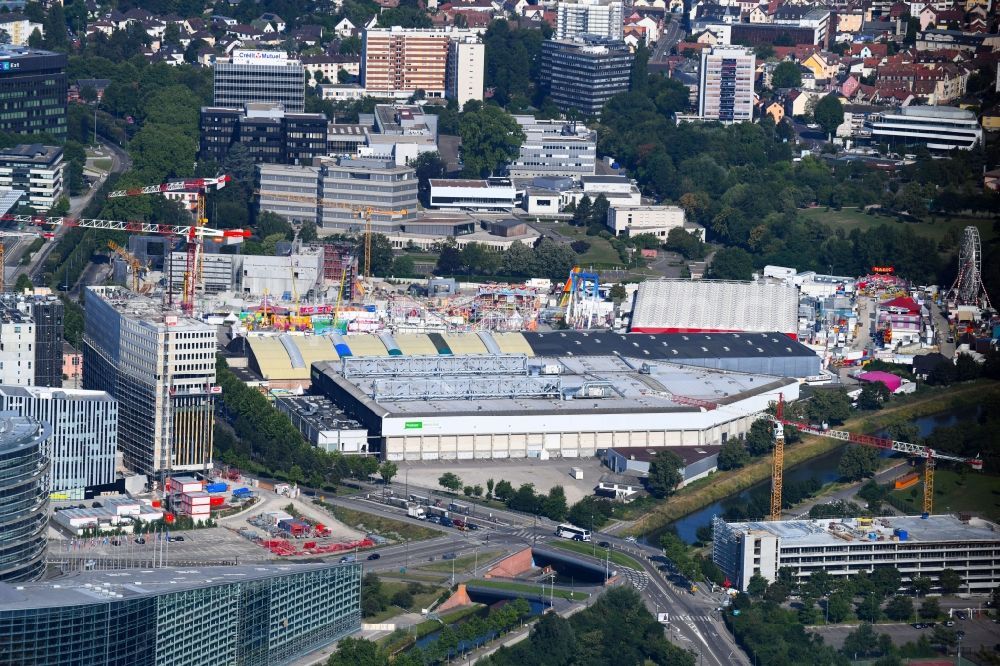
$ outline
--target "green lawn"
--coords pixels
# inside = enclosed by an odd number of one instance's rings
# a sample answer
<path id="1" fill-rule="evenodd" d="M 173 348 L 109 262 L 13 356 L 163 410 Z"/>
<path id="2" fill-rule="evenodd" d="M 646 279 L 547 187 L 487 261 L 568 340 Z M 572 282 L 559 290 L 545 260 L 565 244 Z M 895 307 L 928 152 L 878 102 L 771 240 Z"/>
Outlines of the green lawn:
<path id="1" fill-rule="evenodd" d="M 471 571 L 475 568 L 477 561 L 476 555 L 465 556 L 452 560 L 444 560 L 419 566 L 421 570 L 451 573 L 453 565 L 455 573 L 463 573 Z M 481 567 L 490 562 L 501 554 L 498 550 L 497 551 L 481 552 L 478 556 L 478 562 Z"/>
<path id="2" fill-rule="evenodd" d="M 1000 521 L 1000 477 L 970 470 L 965 475 L 964 482 L 960 485 L 961 476 L 954 470 L 937 469 L 934 478 L 934 512 L 939 514 L 966 511 L 976 514 L 980 514 L 992 521 Z M 906 507 L 912 508 L 912 514 L 918 514 L 922 511 L 923 497 L 923 483 L 921 482 L 908 489 L 895 490 L 890 494 L 904 502 Z"/>
<path id="3" fill-rule="evenodd" d="M 906 228 L 916 234 L 940 241 L 948 231 L 954 229 L 960 236 L 964 228 L 971 225 L 978 227 L 983 243 L 988 242 L 994 235 L 993 220 L 986 218 L 958 216 L 954 217 L 932 216 L 919 223 L 900 222 L 891 217 L 867 214 L 858 209 L 827 210 L 824 206 L 800 210 L 799 214 L 806 219 L 818 221 L 835 229 L 843 229 L 848 232 L 856 228 L 864 231 L 881 225 L 897 225 Z"/>
<path id="4" fill-rule="evenodd" d="M 592 543 L 587 543 L 571 541 L 553 541 L 548 544 L 553 547 L 599 558 L 603 560 L 605 557 L 605 549 L 597 547 L 596 552 Z M 642 570 L 641 564 L 630 556 L 612 549 L 609 557 L 610 561 L 616 564 L 638 570 Z"/>
<path id="5" fill-rule="evenodd" d="M 492 580 L 470 580 L 468 585 L 515 592 L 520 592 L 544 595 L 546 596 L 550 594 L 550 590 L 548 586 Z M 560 589 L 557 589 L 552 592 L 553 596 L 568 600 L 579 601 L 585 600 L 589 596 L 583 593 Z"/>
<path id="6" fill-rule="evenodd" d="M 107 172 L 111 170 L 113 164 L 111 158 L 98 158 L 90 161 L 90 165 L 94 168 L 103 171 Z"/>
<path id="7" fill-rule="evenodd" d="M 364 618 L 367 623 L 378 624 L 403 612 L 418 612 L 423 608 L 429 607 L 442 593 L 442 589 L 436 587 L 427 592 L 413 595 L 413 603 L 410 609 L 402 609 L 396 605 L 391 605 L 381 612 L 373 616 Z M 407 589 L 407 584 L 403 582 L 390 582 L 383 580 L 381 584 L 387 598 L 391 599 L 393 595 L 399 591 Z"/>
<path id="8" fill-rule="evenodd" d="M 441 535 L 438 531 L 423 527 L 415 521 L 406 522 L 350 509 L 314 499 L 314 504 L 321 507 L 341 522 L 350 527 L 400 541 L 416 541 L 435 537 Z"/>
<path id="9" fill-rule="evenodd" d="M 564 222 L 541 222 L 532 224 L 548 233 L 556 233 L 572 240 L 584 240 L 592 245 L 584 255 L 578 255 L 578 265 L 585 267 L 604 267 L 621 266 L 622 262 L 618 253 L 611 245 L 609 241 L 598 236 L 587 236 L 585 227 L 577 227 Z"/>

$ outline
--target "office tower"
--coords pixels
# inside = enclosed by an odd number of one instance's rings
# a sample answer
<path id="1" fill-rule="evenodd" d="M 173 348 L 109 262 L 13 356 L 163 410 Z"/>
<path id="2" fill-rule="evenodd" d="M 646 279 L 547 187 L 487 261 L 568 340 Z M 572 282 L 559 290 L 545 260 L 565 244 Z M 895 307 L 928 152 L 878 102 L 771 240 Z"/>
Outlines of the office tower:
<path id="1" fill-rule="evenodd" d="M 529 115 L 516 115 L 515 118 L 526 137 L 520 148 L 520 155 L 509 165 L 509 175 L 514 178 L 528 178 L 550 176 L 577 178 L 595 175 L 597 156 L 595 132 L 582 123 L 553 120 L 538 120 Z"/>
<path id="2" fill-rule="evenodd" d="M 461 105 L 470 99 L 482 99 L 482 90 L 485 50 L 474 30 L 456 28 L 410 29 L 395 26 L 391 28 L 365 30 L 362 57 L 362 84 L 369 94 L 381 97 L 408 97 L 419 89 L 429 98 L 455 98 Z"/>
<path id="3" fill-rule="evenodd" d="M 752 120 L 754 97 L 755 55 L 751 50 L 740 48 L 728 48 L 716 47 L 702 51 L 699 93 L 699 116 L 706 120 L 717 120 L 724 123 L 747 122 Z"/>
<path id="4" fill-rule="evenodd" d="M 41 577 L 45 567 L 44 558 L 47 540 L 48 518 L 48 498 L 44 485 L 44 477 L 48 464 L 43 443 L 51 431 L 47 425 L 13 412 L 0 412 L 0 581 L 16 582 L 33 580 Z M 1 625 L 0 636 L 9 636 Z M 4 648 L 4 660 L 10 656 Z"/>
<path id="5" fill-rule="evenodd" d="M 453 40 L 449 46 L 447 73 L 447 89 L 446 96 L 450 99 L 455 99 L 460 109 L 470 100 L 483 100 L 484 69 L 485 65 L 485 45 L 474 37 L 467 37 L 460 40 Z"/>
<path id="6" fill-rule="evenodd" d="M 158 568 L 84 572 L 60 580 L 16 586 L 0 584 L 0 630 L 5 664 L 71 664 L 75 666 L 241 665 L 256 666 L 298 663 L 300 658 L 360 629 L 361 564 L 303 563 L 221 567 Z"/>
<path id="7" fill-rule="evenodd" d="M 0 307 L 4 310 L 15 310 L 22 315 L 20 324 L 15 322 L 9 332 L 13 335 L 21 334 L 29 348 L 20 350 L 31 360 L 33 367 L 33 381 L 6 381 L 12 374 L 16 375 L 28 366 L 19 367 L 3 365 L 0 369 L 0 383 L 49 387 L 62 387 L 64 312 L 64 306 L 61 300 L 50 293 L 49 289 L 39 288 L 27 293 L 10 293 L 0 294 Z M 32 333 L 25 328 L 24 317 L 30 318 Z M 0 358 L 9 350 L 5 346 L 0 352 Z"/>
<path id="8" fill-rule="evenodd" d="M 572 39 L 584 33 L 619 40 L 623 39 L 623 6 L 620 0 L 560 0 L 557 9 L 557 23 L 554 39 Z"/>
<path id="9" fill-rule="evenodd" d="M 43 387 L 0 386 L 0 411 L 12 411 L 51 426 L 51 435 L 45 443 L 45 453 L 50 462 L 45 491 L 65 499 L 85 499 L 85 489 L 114 483 L 118 424 L 117 402 L 105 392 Z"/>
<path id="10" fill-rule="evenodd" d="M 35 325 L 30 313 L 23 310 L 7 297 L 0 301 L 0 384 L 17 385 L 32 385 L 35 381 Z"/>
<path id="11" fill-rule="evenodd" d="M 305 71 L 300 61 L 287 58 L 287 53 L 275 51 L 254 51 L 234 50 L 231 57 L 218 59 L 214 68 L 214 107 L 241 107 L 246 103 L 280 103 L 287 113 L 300 113 L 304 112 Z"/>
<path id="12" fill-rule="evenodd" d="M 571 40 L 549 40 L 542 43 L 542 82 L 555 104 L 563 111 L 575 110 L 589 116 L 598 116 L 604 105 L 612 96 L 628 91 L 633 56 L 624 42 L 601 37 L 583 35 Z"/>
<path id="13" fill-rule="evenodd" d="M 248 103 L 241 108 L 215 107 L 202 107 L 200 117 L 201 136 L 200 145 L 201 158 L 222 162 L 232 146 L 238 143 L 246 147 L 251 158 L 257 163 L 302 164 L 312 164 L 313 158 L 327 154 L 327 119 L 324 114 L 286 113 L 280 104 Z"/>
<path id="14" fill-rule="evenodd" d="M 68 57 L 64 54 L 0 44 L 0 97 L 3 101 L 3 111 L 0 115 L 0 132 L 30 134 L 45 133 L 61 139 L 66 136 L 66 116 L 67 82 L 65 71 Z"/>
<path id="15" fill-rule="evenodd" d="M 86 287 L 85 292 L 85 333 L 83 343 L 84 366 L 83 383 L 85 389 L 105 391 L 118 400 L 119 442 L 125 466 L 136 473 L 157 474 L 161 472 L 206 469 L 211 465 L 214 397 L 220 390 L 216 385 L 216 328 L 197 319 L 164 310 L 160 302 L 119 287 Z"/>
<path id="16" fill-rule="evenodd" d="M 357 234 L 364 230 L 365 220 L 362 212 L 367 206 L 375 209 L 372 215 L 372 228 L 377 233 L 389 233 L 399 230 L 399 224 L 416 218 L 418 183 L 414 169 L 379 159 L 363 159 L 342 158 L 320 160 L 316 166 L 308 167 L 264 164 L 258 166 L 259 210 L 274 212 L 291 221 L 315 220 L 320 228 Z"/>
<path id="17" fill-rule="evenodd" d="M 64 193 L 64 168 L 62 147 L 36 144 L 24 144 L 0 150 L 0 189 L 15 189 L 27 193 L 21 201 L 41 213 L 53 207 Z"/>

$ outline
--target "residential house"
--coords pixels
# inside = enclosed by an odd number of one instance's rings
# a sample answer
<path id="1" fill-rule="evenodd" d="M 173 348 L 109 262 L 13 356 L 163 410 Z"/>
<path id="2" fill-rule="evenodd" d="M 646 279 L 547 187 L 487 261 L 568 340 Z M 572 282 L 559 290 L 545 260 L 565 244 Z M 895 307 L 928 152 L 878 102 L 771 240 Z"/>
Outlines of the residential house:
<path id="1" fill-rule="evenodd" d="M 810 113 L 815 104 L 823 94 L 815 91 L 806 91 L 793 89 L 785 96 L 785 115 L 793 117 L 800 116 L 804 116 Z"/>
<path id="2" fill-rule="evenodd" d="M 840 86 L 839 91 L 846 99 L 852 99 L 860 88 L 860 82 L 858 78 L 853 75 L 849 75 Z"/>
<path id="3" fill-rule="evenodd" d="M 321 43 L 323 36 L 323 27 L 319 25 L 312 24 L 302 26 L 293 30 L 290 34 L 291 39 L 301 46 L 309 47 L 314 46 Z"/>
<path id="4" fill-rule="evenodd" d="M 783 105 L 777 100 L 773 100 L 771 101 L 764 101 L 761 105 L 761 118 L 765 114 L 770 115 L 777 126 L 785 117 L 785 110 Z"/>
<path id="5" fill-rule="evenodd" d="M 888 44 L 876 42 L 868 42 L 864 43 L 855 43 L 851 45 L 851 56 L 865 59 L 877 57 L 881 59 L 888 56 Z"/>
<path id="6" fill-rule="evenodd" d="M 334 32 L 337 37 L 343 39 L 349 38 L 357 33 L 357 27 L 346 17 L 339 21 L 334 28 Z"/>
<path id="7" fill-rule="evenodd" d="M 624 20 L 626 29 L 631 26 L 643 28 L 647 44 L 654 44 L 659 40 L 660 34 L 660 23 L 648 16 L 642 16 L 638 13 L 634 13 Z"/>
<path id="8" fill-rule="evenodd" d="M 243 24 L 238 24 L 226 27 L 226 33 L 242 41 L 260 40 L 265 36 L 263 31 L 251 25 Z"/>
<path id="9" fill-rule="evenodd" d="M 748 22 L 754 24 L 768 24 L 773 22 L 773 18 L 767 11 L 766 6 L 759 5 L 751 9 L 748 15 Z"/>
<path id="10" fill-rule="evenodd" d="M 622 474 L 604 473 L 599 479 L 599 484 L 594 488 L 597 495 L 626 503 L 630 502 L 644 492 L 643 480 L 637 476 Z"/>
<path id="11" fill-rule="evenodd" d="M 34 30 L 38 30 L 40 34 L 44 36 L 44 28 L 43 24 L 32 21 L 23 15 L 16 13 L 7 14 L 0 14 L 0 30 L 6 32 L 9 38 L 9 43 L 14 46 L 26 46 L 30 37 Z"/>
<path id="12" fill-rule="evenodd" d="M 268 12 L 261 15 L 257 20 L 271 25 L 276 32 L 282 33 L 286 30 L 287 26 L 286 22 L 279 16 L 273 13 Z"/>
<path id="13" fill-rule="evenodd" d="M 817 80 L 832 80 L 837 74 L 840 67 L 840 63 L 839 59 L 835 54 L 817 51 L 801 62 L 803 66 L 811 70 Z"/>
<path id="14" fill-rule="evenodd" d="M 995 105 L 985 111 L 984 111 L 980 119 L 981 124 L 984 130 L 989 131 L 1000 131 L 1000 105 Z"/>

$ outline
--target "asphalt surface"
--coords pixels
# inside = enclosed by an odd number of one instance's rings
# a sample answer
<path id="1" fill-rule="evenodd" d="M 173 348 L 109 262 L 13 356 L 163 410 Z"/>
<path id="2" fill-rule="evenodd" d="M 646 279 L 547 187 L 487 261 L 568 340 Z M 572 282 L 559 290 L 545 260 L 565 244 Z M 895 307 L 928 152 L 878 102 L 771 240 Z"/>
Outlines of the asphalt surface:
<path id="1" fill-rule="evenodd" d="M 957 620 L 951 629 L 964 631 L 965 635 L 962 641 L 962 649 L 967 655 L 982 648 L 992 649 L 1000 643 L 1000 626 L 991 619 L 986 617 L 973 620 Z M 888 634 L 896 645 L 917 641 L 922 636 L 931 637 L 934 632 L 933 628 L 915 629 L 912 624 L 900 623 L 878 624 L 874 628 L 877 633 Z M 848 634 L 857 629 L 856 625 L 833 625 L 826 627 L 811 627 L 810 630 L 822 636 L 827 644 L 840 648 Z"/>
<path id="2" fill-rule="evenodd" d="M 670 52 L 676 44 L 680 42 L 684 35 L 684 32 L 680 25 L 682 17 L 673 14 L 671 22 L 667 23 L 655 46 L 650 58 L 650 62 L 663 62 L 670 54 Z"/>

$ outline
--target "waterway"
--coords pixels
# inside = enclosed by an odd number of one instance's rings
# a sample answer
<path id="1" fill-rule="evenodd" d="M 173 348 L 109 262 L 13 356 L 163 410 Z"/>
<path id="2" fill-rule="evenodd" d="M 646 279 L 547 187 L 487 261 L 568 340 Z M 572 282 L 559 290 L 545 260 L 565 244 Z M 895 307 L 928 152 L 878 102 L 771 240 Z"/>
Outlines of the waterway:
<path id="1" fill-rule="evenodd" d="M 715 515 L 724 515 L 729 508 L 745 507 L 750 503 L 752 494 L 769 493 L 770 481 L 766 480 L 735 495 L 725 498 L 685 516 L 668 525 L 666 529 L 674 529 L 683 540 L 689 544 L 697 541 L 696 532 L 699 527 L 710 524 Z M 786 470 L 784 476 L 785 483 L 806 481 L 815 477 L 823 486 L 839 479 L 837 468 L 844 451 L 844 446 Z M 969 407 L 963 409 L 922 416 L 912 421 L 917 427 L 921 437 L 927 437 L 935 428 L 953 426 L 959 421 L 977 417 L 981 407 Z M 651 544 L 657 544 L 662 531 L 658 530 L 645 536 L 644 541 Z M 893 453 L 883 450 L 882 455 L 886 457 Z M 886 432 L 880 431 L 877 435 L 884 436 Z"/>
<path id="2" fill-rule="evenodd" d="M 458 646 L 454 649 L 453 654 L 461 654 L 469 650 L 475 649 L 484 644 L 496 638 L 498 634 L 491 631 L 476 637 L 470 640 L 459 641 Z M 437 630 L 419 639 L 415 642 L 414 647 L 423 649 L 434 643 L 440 638 L 441 630 Z M 528 601 L 531 610 L 529 617 L 540 615 L 548 605 L 538 601 Z M 484 618 L 489 612 L 489 608 L 484 608 L 477 614 Z M 453 628 L 468 620 L 467 617 L 458 623 L 451 625 Z M 490 598 L 491 599 L 479 600 L 491 603 L 495 603 L 496 599 Z"/>

